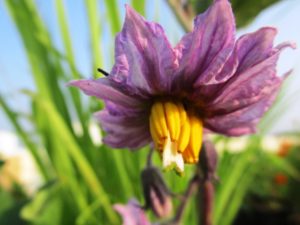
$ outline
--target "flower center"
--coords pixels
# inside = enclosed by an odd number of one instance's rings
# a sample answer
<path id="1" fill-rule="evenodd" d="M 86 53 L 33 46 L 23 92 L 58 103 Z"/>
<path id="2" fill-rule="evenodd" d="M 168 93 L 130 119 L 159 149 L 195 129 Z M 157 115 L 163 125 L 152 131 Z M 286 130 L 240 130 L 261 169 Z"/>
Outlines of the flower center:
<path id="1" fill-rule="evenodd" d="M 164 101 L 159 101 L 154 103 L 151 109 L 150 122 L 150 132 L 156 148 L 161 154 L 164 168 L 168 170 L 173 168 L 178 172 L 183 174 L 184 168 L 184 163 L 188 163 L 192 164 L 197 163 L 202 143 L 203 125 L 202 121 L 195 115 L 191 112 L 187 111 L 180 102 Z"/>

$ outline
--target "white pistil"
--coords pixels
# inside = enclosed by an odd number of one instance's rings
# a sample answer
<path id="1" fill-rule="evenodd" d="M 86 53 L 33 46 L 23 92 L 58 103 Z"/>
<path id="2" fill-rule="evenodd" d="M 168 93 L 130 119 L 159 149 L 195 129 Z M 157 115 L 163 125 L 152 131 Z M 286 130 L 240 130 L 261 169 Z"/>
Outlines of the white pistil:
<path id="1" fill-rule="evenodd" d="M 179 174 L 183 174 L 184 170 L 184 161 L 182 155 L 182 154 L 177 152 L 177 143 L 171 141 L 170 137 L 167 137 L 167 138 L 163 151 L 162 155 L 163 167 L 166 170 L 170 170 L 174 168 Z"/>

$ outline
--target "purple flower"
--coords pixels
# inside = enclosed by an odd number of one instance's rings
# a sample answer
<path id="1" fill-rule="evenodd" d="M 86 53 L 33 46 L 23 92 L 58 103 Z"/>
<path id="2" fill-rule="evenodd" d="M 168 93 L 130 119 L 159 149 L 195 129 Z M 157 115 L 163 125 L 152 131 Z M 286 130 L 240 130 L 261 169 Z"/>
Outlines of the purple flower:
<path id="1" fill-rule="evenodd" d="M 122 216 L 123 221 L 123 225 L 151 225 L 151 223 L 147 220 L 146 215 L 145 215 L 143 210 L 138 203 L 134 200 L 130 200 L 128 204 L 127 205 L 123 205 L 119 204 L 114 205 L 114 209 Z"/>
<path id="2" fill-rule="evenodd" d="M 122 31 L 117 35 L 115 43 L 115 64 L 109 76 L 95 80 L 85 80 L 71 81 L 71 85 L 79 87 L 87 94 L 105 100 L 106 108 L 95 114 L 107 134 L 103 142 L 115 148 L 126 148 L 137 149 L 153 141 L 155 148 L 161 153 L 164 168 L 175 168 L 179 172 L 183 172 L 184 163 L 196 163 L 202 143 L 202 134 L 204 129 L 230 136 L 237 136 L 254 133 L 259 120 L 272 104 L 284 79 L 276 76 L 276 63 L 282 49 L 296 46 L 287 42 L 274 47 L 272 43 L 277 32 L 275 28 L 265 27 L 253 33 L 246 34 L 235 41 L 235 24 L 230 3 L 226 0 L 215 0 L 212 6 L 205 12 L 197 16 L 194 23 L 194 30 L 186 34 L 173 49 L 170 44 L 161 26 L 155 23 L 147 21 L 131 8 L 126 5 L 126 17 Z"/>

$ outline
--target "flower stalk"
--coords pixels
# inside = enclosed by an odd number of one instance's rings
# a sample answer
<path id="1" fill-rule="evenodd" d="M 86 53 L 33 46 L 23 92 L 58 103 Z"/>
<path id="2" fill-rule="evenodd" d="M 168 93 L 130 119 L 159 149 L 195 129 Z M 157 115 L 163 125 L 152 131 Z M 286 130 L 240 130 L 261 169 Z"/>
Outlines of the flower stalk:
<path id="1" fill-rule="evenodd" d="M 200 182 L 201 182 L 198 192 L 200 207 L 202 213 L 199 221 L 199 225 L 213 225 L 213 206 L 215 189 L 214 188 L 213 181 L 216 180 L 216 174 L 215 176 L 217 164 L 217 153 L 212 143 L 206 141 L 203 145 L 203 149 L 201 150 L 200 161 L 198 168 L 200 172 L 201 176 Z"/>
<path id="2" fill-rule="evenodd" d="M 207 179 L 202 184 L 200 189 L 198 190 L 202 193 L 200 194 L 201 198 L 201 207 L 202 211 L 201 220 L 199 220 L 199 225 L 212 225 L 213 223 L 213 210 L 214 192 L 214 188 L 213 184 L 211 180 Z"/>
<path id="3" fill-rule="evenodd" d="M 181 204 L 179 206 L 177 210 L 177 212 L 174 218 L 171 222 L 172 223 L 168 223 L 168 225 L 180 225 L 183 215 L 185 209 L 187 205 L 188 201 L 192 195 L 196 192 L 197 188 L 199 188 L 200 181 L 200 177 L 196 173 L 190 181 L 186 190 L 182 198 Z"/>

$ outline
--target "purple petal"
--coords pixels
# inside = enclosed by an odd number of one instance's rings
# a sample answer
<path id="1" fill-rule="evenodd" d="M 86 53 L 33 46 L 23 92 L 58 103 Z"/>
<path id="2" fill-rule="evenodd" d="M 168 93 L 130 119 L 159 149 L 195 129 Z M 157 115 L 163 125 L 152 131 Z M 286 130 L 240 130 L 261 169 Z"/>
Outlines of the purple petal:
<path id="1" fill-rule="evenodd" d="M 255 32 L 241 36 L 236 42 L 234 50 L 224 66 L 221 72 L 217 75 L 216 79 L 220 81 L 224 81 L 229 79 L 234 73 L 240 73 L 246 69 L 257 64 L 271 55 L 273 48 L 273 44 L 274 38 L 277 32 L 275 28 L 270 27 L 262 28 Z"/>
<path id="2" fill-rule="evenodd" d="M 243 71 L 268 58 L 273 51 L 273 42 L 276 31 L 274 28 L 266 27 L 268 28 L 263 28 L 253 33 L 247 34 L 239 38 L 236 43 L 233 51 L 231 55 L 225 64 L 220 73 L 216 75 L 216 79 L 223 82 L 218 84 L 197 86 L 198 85 L 194 84 L 195 90 L 195 98 L 201 98 L 201 96 L 205 96 L 205 101 L 208 102 L 217 97 L 216 96 L 223 88 L 226 83 L 225 82 L 234 75 L 236 76 Z"/>
<path id="3" fill-rule="evenodd" d="M 277 94 L 278 90 L 280 86 L 279 85 L 273 88 L 272 95 L 264 97 L 254 104 L 232 113 L 226 114 L 222 116 L 218 116 L 208 119 L 204 121 L 206 127 L 215 132 L 230 136 L 237 136 L 254 133 L 256 132 L 256 126 L 259 120 L 272 104 Z"/>
<path id="4" fill-rule="evenodd" d="M 233 49 L 234 43 L 235 24 L 230 3 L 226 0 L 216 0 L 212 6 L 204 13 L 196 17 L 193 33 L 186 34 L 177 46 L 176 45 L 177 56 L 180 57 L 179 62 L 180 66 L 176 75 L 179 76 L 184 76 L 185 82 L 196 82 L 197 85 L 217 83 L 216 76 L 221 70 L 230 54 Z"/>
<path id="5" fill-rule="evenodd" d="M 226 113 L 235 111 L 259 101 L 260 99 L 273 94 L 274 88 L 280 86 L 282 79 L 276 76 L 276 64 L 280 53 L 283 48 L 272 48 L 270 47 L 268 51 L 263 51 L 261 52 L 264 57 L 258 53 L 254 54 L 252 48 L 250 50 L 251 57 L 245 57 L 241 59 L 236 73 L 221 87 L 219 87 L 218 95 L 211 104 L 208 104 L 206 110 L 222 113 Z M 283 47 L 294 47 L 291 45 L 286 45 Z M 262 57 L 265 60 L 261 61 Z"/>
<path id="6" fill-rule="evenodd" d="M 152 224 L 148 221 L 144 212 L 139 205 L 136 200 L 130 200 L 128 204 L 126 205 L 116 204 L 115 203 L 114 208 L 122 217 L 123 221 L 123 225 L 150 225 Z"/>
<path id="7" fill-rule="evenodd" d="M 164 31 L 160 25 L 152 22 L 148 22 L 131 8 L 127 4 L 125 23 L 123 28 L 116 38 L 116 50 L 115 54 L 116 62 L 113 68 L 111 75 L 114 79 L 124 81 L 137 92 L 144 92 L 152 94 L 169 91 L 171 78 L 176 65 L 176 57 L 172 48 L 165 35 Z"/>
<path id="8" fill-rule="evenodd" d="M 113 102 L 109 101 L 105 101 L 105 108 L 111 115 L 116 116 L 121 116 L 138 117 L 142 114 L 140 113 L 148 113 L 146 112 L 148 108 L 147 102 L 146 104 L 145 102 L 145 106 L 140 108 L 133 108 L 125 107 L 121 105 L 118 105 Z"/>
<path id="9" fill-rule="evenodd" d="M 101 78 L 97 80 L 78 80 L 72 81 L 68 84 L 71 86 L 75 86 L 80 88 L 86 94 L 92 96 L 94 96 L 101 99 L 111 101 L 121 106 L 126 107 L 138 109 L 143 107 L 145 105 L 142 100 L 139 100 L 138 97 L 134 97 L 129 95 L 129 92 L 127 95 L 125 90 L 122 90 L 122 87 L 117 83 L 113 81 L 106 78 Z"/>
<path id="10" fill-rule="evenodd" d="M 98 119 L 103 129 L 103 130 L 107 132 L 107 136 L 104 137 L 103 142 L 108 145 L 115 148 L 127 148 L 136 149 L 146 145 L 151 142 L 151 136 L 149 132 L 149 123 L 147 115 L 145 112 L 140 114 L 139 116 L 133 115 L 135 116 L 121 115 L 111 115 L 107 110 L 103 110 L 95 114 L 96 119 Z"/>

